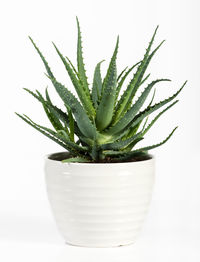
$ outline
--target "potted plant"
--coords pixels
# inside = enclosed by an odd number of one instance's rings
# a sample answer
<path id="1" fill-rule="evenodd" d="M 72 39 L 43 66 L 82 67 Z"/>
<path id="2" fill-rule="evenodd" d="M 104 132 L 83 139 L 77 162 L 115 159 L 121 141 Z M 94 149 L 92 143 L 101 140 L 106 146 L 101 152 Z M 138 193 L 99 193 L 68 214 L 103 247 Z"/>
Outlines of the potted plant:
<path id="1" fill-rule="evenodd" d="M 145 76 L 146 70 L 152 58 L 164 41 L 163 41 L 151 52 L 152 46 L 158 27 L 156 29 L 147 48 L 143 59 L 129 68 L 126 68 L 117 76 L 116 61 L 119 41 L 118 37 L 106 74 L 102 81 L 100 69 L 102 61 L 97 64 L 94 73 L 92 88 L 88 83 L 82 53 L 82 43 L 80 27 L 77 19 L 78 34 L 77 57 L 77 69 L 68 58 L 63 56 L 55 44 L 53 44 L 66 69 L 78 96 L 78 98 L 56 79 L 43 55 L 32 39 L 30 39 L 43 62 L 47 72 L 47 76 L 64 103 L 65 111 L 52 104 L 47 88 L 44 96 L 37 90 L 33 92 L 26 88 L 24 89 L 40 102 L 54 129 L 47 128 L 32 121 L 28 116 L 16 114 L 31 126 L 64 148 L 65 152 L 51 154 L 46 157 L 45 164 L 45 170 L 48 196 L 59 229 L 68 244 L 92 247 L 106 247 L 130 244 L 134 242 L 140 231 L 150 203 L 154 178 L 154 157 L 148 151 L 162 145 L 171 137 L 176 128 L 161 142 L 154 145 L 141 147 L 137 146 L 161 115 L 171 108 L 179 101 L 175 99 L 186 84 L 186 81 L 179 90 L 168 98 L 158 103 L 153 104 L 155 94 L 154 90 L 152 97 L 144 109 L 142 108 L 151 91 L 157 83 L 170 79 L 158 79 L 147 84 L 139 96 L 138 91 L 147 82 L 149 75 Z M 135 72 L 121 96 L 121 89 L 126 78 L 133 71 Z M 153 112 L 165 107 L 149 122 L 148 118 Z"/>

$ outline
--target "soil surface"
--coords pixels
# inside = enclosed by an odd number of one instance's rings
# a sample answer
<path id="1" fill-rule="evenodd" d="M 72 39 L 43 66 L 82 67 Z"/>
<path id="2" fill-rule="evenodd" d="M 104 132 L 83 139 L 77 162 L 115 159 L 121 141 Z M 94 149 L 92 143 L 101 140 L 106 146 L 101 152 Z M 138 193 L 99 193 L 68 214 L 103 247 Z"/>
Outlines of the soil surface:
<path id="1" fill-rule="evenodd" d="M 117 161 L 112 161 L 114 160 L 110 157 L 108 157 L 104 160 L 101 160 L 97 162 L 86 162 L 87 164 L 92 163 L 90 164 L 97 163 L 116 163 L 133 162 L 142 161 L 151 159 L 153 157 L 150 155 L 145 155 L 147 156 L 139 157 L 135 157 L 126 161 L 121 162 Z M 51 154 L 48 158 L 52 160 L 59 161 L 61 161 L 65 159 L 73 157 L 67 152 L 61 152 L 59 153 Z"/>

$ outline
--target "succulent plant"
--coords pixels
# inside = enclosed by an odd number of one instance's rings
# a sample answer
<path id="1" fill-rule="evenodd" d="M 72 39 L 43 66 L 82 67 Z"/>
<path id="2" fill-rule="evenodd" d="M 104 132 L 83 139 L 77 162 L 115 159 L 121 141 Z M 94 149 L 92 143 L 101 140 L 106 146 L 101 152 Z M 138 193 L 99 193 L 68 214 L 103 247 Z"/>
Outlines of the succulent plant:
<path id="1" fill-rule="evenodd" d="M 162 41 L 152 52 L 151 50 L 158 27 L 156 28 L 142 60 L 129 68 L 125 68 L 118 76 L 117 73 L 116 63 L 119 41 L 119 36 L 117 39 L 116 45 L 105 76 L 102 81 L 100 68 L 103 61 L 98 63 L 94 71 L 93 83 L 90 89 L 83 59 L 82 44 L 82 40 L 79 22 L 77 18 L 78 35 L 77 54 L 77 69 L 67 57 L 63 56 L 55 44 L 53 44 L 57 53 L 62 61 L 76 91 L 78 98 L 56 79 L 43 55 L 32 39 L 29 37 L 32 43 L 43 62 L 47 72 L 47 76 L 52 83 L 58 94 L 64 103 L 65 110 L 62 110 L 53 104 L 47 89 L 44 96 L 37 90 L 34 92 L 26 88 L 24 89 L 41 103 L 45 112 L 53 127 L 52 129 L 37 124 L 26 115 L 16 114 L 23 120 L 37 130 L 64 148 L 69 152 L 69 157 L 63 162 L 117 162 L 132 161 L 135 159 L 143 159 L 148 156 L 148 151 L 162 145 L 169 140 L 176 128 L 160 143 L 153 145 L 135 149 L 136 145 L 143 139 L 145 135 L 158 119 L 164 113 L 172 107 L 179 101 L 176 98 L 186 84 L 186 81 L 178 91 L 168 98 L 157 103 L 153 104 L 155 93 L 155 88 L 152 95 L 152 99 L 143 110 L 143 106 L 151 91 L 157 83 L 164 81 L 171 81 L 168 79 L 158 79 L 147 84 L 137 99 L 136 95 L 143 84 L 147 82 L 149 75 L 145 76 L 145 73 L 152 58 L 164 41 Z M 133 76 L 121 96 L 120 95 L 123 84 L 129 74 L 134 71 Z M 168 105 L 161 111 L 149 122 L 148 117 L 153 113 L 166 105 Z"/>

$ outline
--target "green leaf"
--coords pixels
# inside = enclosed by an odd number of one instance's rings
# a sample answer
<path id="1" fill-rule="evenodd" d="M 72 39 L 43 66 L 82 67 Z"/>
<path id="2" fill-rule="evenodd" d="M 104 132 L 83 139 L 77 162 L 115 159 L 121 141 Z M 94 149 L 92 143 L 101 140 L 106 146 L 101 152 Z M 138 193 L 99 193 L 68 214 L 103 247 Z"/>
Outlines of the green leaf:
<path id="1" fill-rule="evenodd" d="M 133 157 L 135 153 L 141 152 L 145 152 L 149 150 L 153 149 L 162 145 L 168 141 L 173 134 L 177 128 L 178 127 L 174 128 L 172 132 L 168 135 L 168 137 L 161 142 L 157 144 L 150 146 L 148 146 L 141 148 L 135 150 L 130 152 L 126 151 L 116 151 L 112 150 L 104 151 L 103 153 L 107 156 L 112 156 L 119 155 L 123 156 L 123 154 L 126 158 L 127 159 Z"/>
<path id="2" fill-rule="evenodd" d="M 124 117 L 119 120 L 116 124 L 109 129 L 108 130 L 106 133 L 113 134 L 115 134 L 126 127 L 133 119 L 144 103 L 146 99 L 149 94 L 149 93 L 155 84 L 161 81 L 170 81 L 167 79 L 159 79 L 150 83 L 145 89 L 142 93 L 141 95 L 136 102 L 131 108 L 124 116 Z"/>
<path id="3" fill-rule="evenodd" d="M 75 67 L 71 61 L 68 57 L 65 57 L 73 70 L 78 79 L 80 79 L 79 75 Z"/>
<path id="4" fill-rule="evenodd" d="M 84 136 L 93 139 L 96 135 L 96 129 L 92 123 L 91 122 L 88 116 L 79 102 L 73 94 L 65 87 L 54 79 L 52 79 L 53 84 L 57 92 L 64 103 L 70 107 L 75 118 L 78 126 L 80 130 Z"/>
<path id="5" fill-rule="evenodd" d="M 56 131 L 58 130 L 62 130 L 63 128 L 63 127 L 58 117 L 55 115 L 53 110 L 46 105 L 45 100 L 42 95 L 41 95 L 39 91 L 36 90 L 37 93 L 40 98 L 45 112 L 49 120 Z M 49 95 L 48 98 L 50 101 Z"/>
<path id="6" fill-rule="evenodd" d="M 91 158 L 95 161 L 98 161 L 99 159 L 99 148 L 96 141 L 95 141 L 92 147 L 91 153 L 90 154 Z"/>
<path id="7" fill-rule="evenodd" d="M 118 109 L 120 105 L 120 103 L 119 103 L 116 108 L 115 115 L 113 116 L 112 125 L 113 125 L 119 120 L 118 117 L 119 119 L 118 113 L 119 113 Z M 139 86 L 140 86 L 149 78 L 150 74 L 148 74 L 141 82 Z M 126 110 L 127 112 L 129 108 L 130 110 L 130 103 L 123 112 L 125 115 Z M 122 118 L 123 113 L 121 116 Z M 124 95 L 123 93 L 122 97 Z"/>
<path id="8" fill-rule="evenodd" d="M 39 49 L 31 38 L 29 37 L 34 46 L 41 58 L 44 64 L 50 79 L 55 79 L 55 78 L 52 72 L 51 71 L 50 67 L 49 67 L 47 62 L 46 60 Z M 91 108 L 90 107 L 91 103 L 92 104 L 91 100 L 88 105 L 84 99 L 83 97 L 82 99 L 84 100 L 85 104 L 86 107 L 89 108 L 90 108 L 89 110 L 90 113 L 90 110 L 94 110 L 94 107 L 93 109 Z M 92 112 L 95 113 L 95 111 Z M 84 97 L 84 95 L 82 96 Z"/>
<path id="9" fill-rule="evenodd" d="M 62 120 L 63 123 L 68 122 L 68 118 L 66 114 L 60 109 L 53 105 L 50 100 L 49 96 L 47 92 L 47 89 L 46 92 L 48 96 L 47 100 L 49 101 L 45 101 L 45 105 L 48 107 L 49 107 L 55 111 L 61 116 L 59 117 L 58 118 Z M 26 88 L 23 89 L 30 94 L 35 98 L 41 103 L 42 103 L 43 105 L 44 101 L 43 98 L 42 100 L 40 96 L 36 94 L 32 91 Z"/>
<path id="10" fill-rule="evenodd" d="M 36 50 L 41 58 L 43 62 L 45 67 L 48 74 L 51 78 L 54 78 L 54 76 L 46 60 L 41 52 L 34 42 L 32 38 L 29 36 L 29 38 Z"/>
<path id="11" fill-rule="evenodd" d="M 72 157 L 74 158 L 69 158 L 61 161 L 64 163 L 83 163 L 92 162 L 92 161 L 86 158 L 82 157 Z"/>
<path id="12" fill-rule="evenodd" d="M 23 89 L 26 91 L 34 97 L 40 102 L 42 103 L 44 110 L 48 118 L 52 125 L 55 129 L 56 130 L 63 129 L 63 127 L 59 120 L 60 119 L 56 117 L 54 113 L 52 108 L 49 108 L 46 102 L 43 97 L 40 93 L 40 92 L 36 90 L 37 94 L 36 94 L 30 90 L 26 88 Z M 51 104 L 51 102 L 49 96 L 48 98 Z M 47 93 L 47 90 L 46 91 Z"/>
<path id="13" fill-rule="evenodd" d="M 88 83 L 86 73 L 85 66 L 83 60 L 82 42 L 82 40 L 80 28 L 79 22 L 77 17 L 76 17 L 78 33 L 77 51 L 77 61 L 78 71 L 80 78 L 83 83 L 84 89 L 87 95 L 90 96 L 89 86 Z"/>
<path id="14" fill-rule="evenodd" d="M 135 153 L 140 152 L 148 151 L 158 147 L 166 143 L 171 137 L 175 131 L 178 127 L 175 127 L 172 132 L 168 135 L 168 137 L 163 140 L 163 141 L 159 143 L 154 145 L 148 146 L 141 148 L 135 150 L 130 152 L 130 153 L 127 154 L 128 157 L 132 157 Z"/>
<path id="15" fill-rule="evenodd" d="M 69 150 L 69 146 L 68 148 L 63 142 L 58 139 L 57 139 L 53 136 L 50 135 L 46 132 L 42 130 L 33 124 L 29 121 L 23 116 L 17 113 L 15 114 L 19 117 L 34 128 L 43 134 L 47 137 L 54 141 L 55 142 L 63 147 L 67 150 Z"/>
<path id="16" fill-rule="evenodd" d="M 117 83 L 119 81 L 127 69 L 129 67 L 126 67 L 126 68 L 122 70 L 122 72 L 118 75 L 117 79 Z"/>
<path id="17" fill-rule="evenodd" d="M 163 114 L 172 107 L 179 101 L 177 100 L 174 102 L 162 111 L 153 119 L 149 125 L 145 128 L 145 124 L 142 131 L 142 136 L 144 136 L 149 130 L 153 125 L 160 117 L 162 114 Z"/>
<path id="18" fill-rule="evenodd" d="M 102 130 L 106 128 L 110 123 L 112 119 L 115 101 L 116 91 L 117 72 L 116 71 L 116 62 L 118 47 L 119 41 L 119 37 L 118 37 L 114 52 L 109 65 L 106 76 L 103 82 L 102 95 L 97 111 L 96 118 L 97 129 L 101 131 Z"/>
<path id="19" fill-rule="evenodd" d="M 156 89 L 154 89 L 153 95 L 150 102 L 148 106 L 149 108 L 151 106 L 153 102 L 155 97 Z"/>
<path id="20" fill-rule="evenodd" d="M 149 78 L 150 74 L 149 74 L 141 81 L 140 86 Z"/>
<path id="21" fill-rule="evenodd" d="M 116 124 L 116 123 L 120 118 L 121 116 L 122 118 L 122 114 L 120 117 L 120 115 L 122 112 L 120 108 L 124 100 L 123 97 L 126 97 L 125 92 L 126 94 L 126 90 L 122 95 L 116 107 L 114 115 L 112 119 L 112 125 Z M 140 84 L 141 85 L 149 78 L 150 74 L 148 74 Z M 116 99 L 118 96 L 120 91 L 121 87 L 120 87 L 119 91 L 117 86 L 117 88 L 117 92 L 118 94 L 116 94 Z M 125 113 L 127 110 L 128 112 L 128 106 L 127 106 L 126 110 L 122 111 Z M 137 62 L 136 66 L 138 64 Z"/>
<path id="22" fill-rule="evenodd" d="M 83 136 L 80 135 L 79 138 L 81 142 L 81 144 L 85 146 L 89 146 L 92 147 L 94 143 L 94 140 L 89 138 L 87 138 Z"/>
<path id="23" fill-rule="evenodd" d="M 101 145 L 101 149 L 104 150 L 121 150 L 125 147 L 132 143 L 133 142 L 139 137 L 141 136 L 141 133 L 139 133 L 125 140 L 121 140 L 113 143 L 109 143 Z"/>
<path id="24" fill-rule="evenodd" d="M 147 67 L 156 51 L 157 51 L 164 41 L 150 54 L 152 55 L 149 55 L 150 50 L 154 40 L 158 27 L 157 27 L 150 42 L 143 59 L 138 67 L 137 71 L 136 72 L 130 82 L 125 91 L 121 97 L 117 105 L 116 109 L 117 111 L 115 115 L 115 122 L 116 124 L 117 120 L 121 118 L 130 107 L 132 101 L 137 91 L 141 84 L 141 82 L 147 68 Z"/>
<path id="25" fill-rule="evenodd" d="M 131 151 L 134 146 L 135 148 L 135 145 L 139 142 L 145 138 L 142 137 L 138 137 L 137 139 L 130 144 L 128 146 L 126 149 L 126 150 Z"/>
<path id="26" fill-rule="evenodd" d="M 133 118 L 133 120 L 124 128 L 119 128 L 118 126 L 118 129 L 114 129 L 115 125 L 114 127 L 112 127 L 105 132 L 103 133 L 106 135 L 111 135 L 112 133 L 112 137 L 115 134 L 117 138 L 117 136 L 116 134 L 119 133 L 119 135 L 124 134 L 122 133 L 127 131 L 126 130 L 130 128 L 135 126 L 146 117 L 166 104 L 170 102 L 177 97 L 177 95 L 181 92 L 185 85 L 186 85 L 187 81 L 185 81 L 181 88 L 173 95 L 167 99 L 164 100 L 159 103 L 156 104 L 152 106 L 146 108 L 145 110 L 141 112 Z"/>
<path id="27" fill-rule="evenodd" d="M 133 126 L 134 127 L 131 127 L 129 132 L 127 136 L 128 137 L 132 136 L 133 135 L 137 132 L 143 120 L 141 120 L 138 124 Z M 151 100 L 147 108 L 150 107 L 153 102 L 155 95 L 155 93 L 156 89 L 154 89 L 153 95 Z M 142 129 L 142 131 L 140 132 L 144 131 L 145 128 L 148 121 L 148 116 L 147 116 L 143 126 Z"/>
<path id="28" fill-rule="evenodd" d="M 138 124 L 133 127 L 130 127 L 130 128 L 126 130 L 125 135 L 124 134 L 123 139 L 127 139 L 131 137 L 136 134 L 142 122 L 141 120 Z"/>
<path id="29" fill-rule="evenodd" d="M 144 80 L 142 81 L 144 75 L 149 64 L 151 60 L 155 54 L 165 41 L 164 39 L 152 52 L 151 54 L 146 56 L 142 62 L 141 64 L 141 68 L 139 65 L 139 72 L 138 76 L 136 72 L 136 76 L 137 75 L 135 82 L 135 86 L 134 84 L 133 87 L 132 93 L 129 99 L 129 102 L 131 102 L 135 95 L 137 91 L 141 84 Z M 149 50 L 150 52 L 150 49 Z"/>
<path id="30" fill-rule="evenodd" d="M 47 97 L 47 101 L 45 101 L 45 105 L 50 109 L 51 109 L 52 113 L 54 113 L 55 117 L 56 117 L 62 121 L 65 126 L 67 124 L 69 127 L 69 119 L 68 115 L 59 108 L 53 105 L 49 99 L 50 99 L 48 94 L 45 94 L 49 97 Z M 80 130 L 76 122 L 74 120 L 74 130 L 76 135 L 79 136 L 83 135 Z M 25 88 L 24 89 L 24 90 L 31 94 L 34 97 L 40 102 L 43 103 L 43 102 L 39 96 L 30 90 Z M 47 93 L 47 90 L 46 91 Z"/>
<path id="31" fill-rule="evenodd" d="M 75 143 L 71 141 L 67 133 L 63 130 L 59 130 L 57 133 L 50 129 L 46 127 L 39 125 L 30 119 L 28 116 L 24 115 L 24 117 L 30 121 L 30 123 L 39 129 L 49 133 L 51 135 L 55 137 L 61 141 L 66 144 L 66 146 L 70 152 L 74 152 L 78 154 L 78 152 L 87 152 L 88 149 L 89 148 L 80 146 Z"/>
<path id="32" fill-rule="evenodd" d="M 121 89 L 123 84 L 127 77 L 134 68 L 140 63 L 142 62 L 137 62 L 139 63 L 134 64 L 124 75 L 120 80 L 117 86 L 116 91 L 116 95 L 115 102 L 117 100 Z M 122 72 L 124 73 L 123 70 Z"/>
<path id="33" fill-rule="evenodd" d="M 36 50 L 41 58 L 44 64 L 49 77 L 51 78 L 49 79 L 54 79 L 54 76 L 46 60 L 39 49 L 34 42 L 30 36 L 29 38 L 34 46 Z M 53 108 L 54 112 L 55 112 L 59 115 L 61 120 L 63 121 L 67 121 L 69 123 L 67 116 L 64 112 L 55 106 L 54 106 L 50 104 L 47 104 Z M 75 122 L 75 131 L 77 135 L 81 133 L 80 132 L 77 124 Z M 41 102 L 38 98 L 38 97 L 33 94 L 33 92 L 31 93 L 31 91 L 27 89 L 24 89 L 27 91 L 40 101 Z"/>
<path id="34" fill-rule="evenodd" d="M 93 82 L 92 93 L 92 97 L 93 103 L 96 109 L 98 107 L 98 103 L 101 96 L 102 84 L 102 80 L 101 76 L 100 67 L 101 64 L 104 60 L 100 62 L 96 65 L 94 73 Z"/>
<path id="35" fill-rule="evenodd" d="M 70 136 L 70 140 L 74 142 L 74 119 L 72 113 L 72 112 L 69 106 L 65 106 L 67 107 L 68 116 L 69 118 L 69 122 Z"/>
<path id="36" fill-rule="evenodd" d="M 146 117 L 146 118 L 141 131 L 142 133 L 144 131 L 148 121 L 148 117 Z"/>
<path id="37" fill-rule="evenodd" d="M 52 103 L 48 92 L 48 88 L 46 88 L 45 91 L 46 99 L 48 103 L 52 105 Z"/>
<path id="38" fill-rule="evenodd" d="M 57 133 L 61 139 L 63 139 L 65 141 L 70 141 L 70 135 L 68 131 L 62 130 L 58 130 Z"/>
<path id="39" fill-rule="evenodd" d="M 178 91 L 170 97 L 162 101 L 161 102 L 149 107 L 149 106 L 143 111 L 141 112 L 137 115 L 136 116 L 126 128 L 129 128 L 130 126 L 134 127 L 133 126 L 137 125 L 137 123 L 144 119 L 144 118 L 160 108 L 166 104 L 170 102 L 177 97 L 180 92 L 181 92 L 185 85 L 186 85 L 187 81 L 184 82 L 184 83 Z M 176 102 L 179 100 L 175 101 Z"/>
<path id="40" fill-rule="evenodd" d="M 128 138 L 136 134 L 139 128 L 143 121 L 142 119 L 137 125 L 133 125 L 135 126 L 129 128 L 127 133 L 125 136 L 125 138 Z M 154 89 L 153 95 L 149 104 L 147 107 L 148 108 L 151 106 L 155 97 L 156 89 Z M 148 119 L 148 117 L 147 117 L 143 126 L 142 131 L 143 131 L 147 123 Z M 147 78 L 149 75 L 146 77 Z"/>
<path id="41" fill-rule="evenodd" d="M 65 130 L 69 136 L 70 136 L 68 128 L 68 125 L 70 129 L 71 121 L 70 123 L 71 119 L 70 121 L 71 116 L 69 115 L 68 115 L 61 110 L 55 107 L 55 109 L 51 101 L 47 88 L 46 89 L 45 91 L 46 95 L 46 102 L 44 99 L 44 102 L 46 106 L 50 111 L 54 117 L 58 122 L 59 120 L 64 123 L 65 129 Z M 78 135 L 80 132 L 76 123 L 76 129 Z M 60 128 L 60 129 L 58 128 L 57 130 L 64 130 L 64 127 Z M 75 141 L 73 140 L 72 140 L 73 142 Z"/>
<path id="42" fill-rule="evenodd" d="M 75 88 L 81 102 L 83 106 L 88 113 L 88 114 L 91 118 L 95 116 L 95 111 L 90 98 L 87 94 L 83 86 L 80 81 L 79 82 L 76 76 L 71 68 L 70 64 L 67 62 L 65 58 L 58 49 L 54 43 L 53 44 L 65 67 L 68 73 Z"/>

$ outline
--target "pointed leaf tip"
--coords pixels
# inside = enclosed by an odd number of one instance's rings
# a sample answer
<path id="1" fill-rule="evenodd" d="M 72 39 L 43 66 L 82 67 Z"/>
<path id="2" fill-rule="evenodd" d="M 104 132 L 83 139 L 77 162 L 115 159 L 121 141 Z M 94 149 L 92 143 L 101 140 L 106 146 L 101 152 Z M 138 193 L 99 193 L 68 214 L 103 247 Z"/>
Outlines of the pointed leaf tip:
<path id="1" fill-rule="evenodd" d="M 159 28 L 159 25 L 157 25 L 154 31 L 154 34 L 153 35 L 155 36 Z"/>
<path id="2" fill-rule="evenodd" d="M 78 16 L 76 16 L 77 27 L 80 29 L 80 26 Z"/>
<path id="3" fill-rule="evenodd" d="M 117 37 L 116 47 L 118 48 L 119 44 L 119 34 Z"/>

